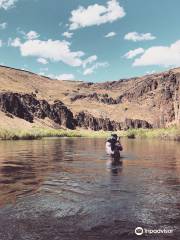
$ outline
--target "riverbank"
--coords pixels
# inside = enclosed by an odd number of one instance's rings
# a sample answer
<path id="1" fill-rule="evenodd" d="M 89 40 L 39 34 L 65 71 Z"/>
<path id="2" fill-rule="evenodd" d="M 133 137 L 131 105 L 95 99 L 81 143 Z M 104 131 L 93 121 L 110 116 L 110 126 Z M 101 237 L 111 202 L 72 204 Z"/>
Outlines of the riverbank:
<path id="1" fill-rule="evenodd" d="M 34 128 L 26 130 L 18 129 L 0 129 L 0 139 L 3 140 L 32 140 L 39 139 L 47 137 L 79 137 L 100 138 L 106 138 L 110 136 L 111 132 L 100 131 L 82 130 L 84 129 L 74 130 L 59 129 L 43 128 Z M 168 140 L 180 141 L 180 128 L 174 127 L 170 127 L 172 128 L 156 129 L 130 129 L 126 131 L 118 131 L 117 134 L 122 137 L 133 138 L 131 139 L 140 138 L 155 138 L 159 139 Z"/>
<path id="2" fill-rule="evenodd" d="M 100 131 L 94 132 L 96 131 L 84 130 L 75 130 L 61 129 L 41 128 L 33 128 L 31 129 L 24 130 L 20 129 L 0 129 L 0 139 L 3 140 L 32 140 L 39 139 L 47 137 L 81 137 L 104 138 L 109 136 L 110 134 L 110 132 Z"/>
<path id="3" fill-rule="evenodd" d="M 180 128 L 178 127 L 171 127 L 169 128 L 150 129 L 131 129 L 122 132 L 121 136 L 124 136 L 130 138 L 152 138 L 150 139 L 154 138 L 158 139 L 167 140 L 180 141 Z"/>

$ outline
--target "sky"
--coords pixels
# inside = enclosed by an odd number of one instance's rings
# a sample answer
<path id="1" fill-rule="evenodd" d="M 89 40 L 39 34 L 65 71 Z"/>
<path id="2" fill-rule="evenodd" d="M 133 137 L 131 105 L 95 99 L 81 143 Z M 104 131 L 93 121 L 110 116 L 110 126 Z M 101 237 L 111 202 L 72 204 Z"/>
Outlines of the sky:
<path id="1" fill-rule="evenodd" d="M 7 66 L 30 71 L 53 78 L 61 80 L 82 80 L 88 82 L 98 82 L 111 81 L 133 77 L 164 71 L 171 68 L 180 67 L 180 13 L 179 15 L 180 4 L 180 0 L 74 0 L 0 0 L 0 64 Z"/>

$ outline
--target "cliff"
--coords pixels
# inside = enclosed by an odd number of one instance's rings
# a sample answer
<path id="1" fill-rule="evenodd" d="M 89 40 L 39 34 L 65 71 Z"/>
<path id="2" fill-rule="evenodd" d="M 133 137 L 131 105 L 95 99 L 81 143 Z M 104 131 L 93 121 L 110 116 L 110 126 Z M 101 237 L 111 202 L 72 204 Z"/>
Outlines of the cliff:
<path id="1" fill-rule="evenodd" d="M 45 100 L 38 100 L 35 95 L 23 94 L 8 92 L 0 93 L 0 110 L 5 113 L 7 117 L 13 118 L 14 116 L 29 122 L 33 123 L 35 119 L 43 119 L 48 118 L 54 122 L 56 126 L 68 128 L 69 129 L 74 129 L 77 127 L 94 130 L 95 131 L 101 130 L 110 131 L 125 129 L 132 128 L 149 128 L 151 127 L 147 122 L 138 120 L 133 120 L 127 119 L 124 123 L 120 123 L 112 121 L 108 118 L 102 119 L 104 118 L 97 118 L 88 113 L 81 112 L 74 117 L 72 112 L 59 100 L 54 101 L 54 103 L 50 104 Z"/>
<path id="2" fill-rule="evenodd" d="M 1 66 L 0 69 L 0 108 L 1 112 L 6 114 L 10 121 L 15 118 L 23 120 L 32 124 L 41 119 L 42 125 L 45 120 L 53 122 L 52 126 L 56 128 L 64 127 L 69 129 L 82 128 L 89 128 L 93 130 L 115 130 L 133 128 L 141 128 L 164 127 L 174 124 L 179 124 L 180 120 L 180 113 L 179 109 L 180 99 L 179 100 L 180 90 L 179 86 L 180 80 L 180 68 L 161 73 L 149 75 L 137 78 L 125 79 L 117 81 L 101 83 L 85 83 L 73 81 L 59 81 L 43 77 L 36 74 L 24 71 Z"/>

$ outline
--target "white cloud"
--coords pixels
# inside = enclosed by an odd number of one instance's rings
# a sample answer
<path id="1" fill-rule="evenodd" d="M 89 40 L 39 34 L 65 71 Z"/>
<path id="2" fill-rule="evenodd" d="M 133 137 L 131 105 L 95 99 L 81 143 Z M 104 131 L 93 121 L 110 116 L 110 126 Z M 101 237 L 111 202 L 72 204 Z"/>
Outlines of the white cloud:
<path id="1" fill-rule="evenodd" d="M 17 38 L 11 42 L 11 46 L 15 47 L 19 47 L 22 56 L 31 56 L 40 58 L 44 58 L 44 59 L 56 62 L 62 61 L 62 62 L 71 66 L 81 66 L 83 62 L 84 61 L 80 58 L 85 55 L 84 52 L 80 51 L 73 52 L 70 48 L 71 44 L 70 43 L 66 41 L 54 40 L 50 39 L 46 41 L 36 40 L 38 39 L 32 40 L 28 40 L 23 43 L 22 44 L 20 40 L 21 39 Z"/>
<path id="2" fill-rule="evenodd" d="M 66 64 L 76 67 L 81 66 L 85 69 L 88 64 L 91 64 L 97 60 L 99 58 L 95 55 L 93 55 L 83 60 L 82 57 L 86 54 L 82 51 L 78 51 L 74 52 L 70 49 L 71 44 L 69 42 L 65 41 L 54 40 L 54 41 L 50 39 L 46 41 L 42 41 L 37 39 L 29 40 L 28 40 L 23 43 L 21 42 L 20 38 L 17 38 L 13 39 L 9 39 L 9 45 L 14 47 L 18 47 L 20 50 L 22 56 L 30 56 L 37 57 L 37 60 L 39 63 L 46 64 L 48 63 L 48 60 L 55 62 L 57 62 L 61 61 Z"/>
<path id="3" fill-rule="evenodd" d="M 124 37 L 125 40 L 128 40 L 136 42 L 138 41 L 142 41 L 153 40 L 157 38 L 150 33 L 143 33 L 133 32 L 129 32 L 131 33 L 127 33 Z"/>
<path id="4" fill-rule="evenodd" d="M 180 40 L 177 41 L 169 46 L 154 46 L 150 48 L 147 49 L 141 57 L 135 59 L 133 66 L 141 66 L 158 65 L 167 67 L 170 66 L 179 66 L 180 64 Z"/>
<path id="5" fill-rule="evenodd" d="M 83 65 L 82 63 L 83 68 L 86 68 L 87 65 L 92 63 L 96 61 L 98 58 L 96 55 L 93 55 L 83 61 Z"/>
<path id="6" fill-rule="evenodd" d="M 18 38 L 13 39 L 12 41 L 11 37 L 8 41 L 8 45 L 12 46 L 13 47 L 20 47 L 21 45 L 21 40 Z"/>
<path id="7" fill-rule="evenodd" d="M 136 48 L 138 49 L 131 50 L 127 52 L 124 56 L 125 58 L 130 59 L 131 59 L 140 54 L 144 53 L 144 49 L 142 48 Z"/>
<path id="8" fill-rule="evenodd" d="M 93 73 L 94 73 L 95 70 L 101 67 L 107 67 L 110 65 L 106 62 L 98 62 L 96 63 L 91 67 L 84 70 L 83 75 L 89 75 Z"/>
<path id="9" fill-rule="evenodd" d="M 3 43 L 1 39 L 0 42 L 0 47 L 2 47 Z"/>
<path id="10" fill-rule="evenodd" d="M 72 38 L 73 34 L 74 33 L 69 32 L 65 32 L 61 35 L 67 38 Z"/>
<path id="11" fill-rule="evenodd" d="M 26 34 L 25 34 L 27 39 L 30 40 L 37 39 L 40 35 L 35 31 L 32 30 L 30 31 Z"/>
<path id="12" fill-rule="evenodd" d="M 38 62 L 45 65 L 49 63 L 48 62 L 45 58 L 38 58 L 37 61 Z"/>
<path id="13" fill-rule="evenodd" d="M 111 38 L 117 35 L 115 32 L 110 32 L 104 36 L 107 38 Z"/>
<path id="14" fill-rule="evenodd" d="M 56 78 L 58 80 L 74 80 L 74 78 L 75 78 L 73 74 L 60 74 L 62 75 L 57 75 Z"/>
<path id="15" fill-rule="evenodd" d="M 52 74 L 48 74 L 48 75 L 43 72 L 40 72 L 39 75 L 41 75 L 46 76 L 53 79 L 62 80 L 74 80 L 75 76 L 72 74 L 66 74 L 68 73 L 58 75 Z"/>
<path id="16" fill-rule="evenodd" d="M 69 20 L 70 21 L 70 25 L 69 26 L 70 30 L 75 30 L 79 28 L 82 28 L 91 26 L 95 25 L 99 25 L 110 22 L 111 23 L 115 21 L 120 18 L 124 17 L 126 13 L 117 0 L 109 0 L 106 5 L 107 6 L 97 4 L 91 5 L 90 5 L 86 8 L 82 7 L 81 5 L 78 9 L 71 11 L 71 16 Z"/>
<path id="17" fill-rule="evenodd" d="M 86 75 L 84 76 L 92 74 L 94 71 L 94 69 L 92 68 L 87 68 L 89 69 L 85 69 L 83 73 L 83 75 Z"/>
<path id="18" fill-rule="evenodd" d="M 147 71 L 146 73 L 147 75 L 151 75 L 155 73 L 157 71 L 153 70 L 151 71 Z"/>
<path id="19" fill-rule="evenodd" d="M 18 27 L 17 30 L 17 32 L 23 36 L 23 38 L 27 40 L 31 40 L 38 39 L 40 36 L 36 31 L 32 30 L 26 33 L 26 32 L 22 30 Z"/>
<path id="20" fill-rule="evenodd" d="M 4 8 L 2 9 L 7 10 L 10 8 L 14 6 L 14 4 L 18 1 L 16 0 L 0 0 L 0 8 Z"/>
<path id="21" fill-rule="evenodd" d="M 7 25 L 7 23 L 5 22 L 1 23 L 0 24 L 0 29 L 2 30 L 6 29 Z"/>

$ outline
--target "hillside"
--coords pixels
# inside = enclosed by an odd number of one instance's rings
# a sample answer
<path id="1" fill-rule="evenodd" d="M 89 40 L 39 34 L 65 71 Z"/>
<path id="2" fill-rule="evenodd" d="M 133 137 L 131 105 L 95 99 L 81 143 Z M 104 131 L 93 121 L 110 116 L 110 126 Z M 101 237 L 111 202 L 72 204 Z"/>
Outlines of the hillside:
<path id="1" fill-rule="evenodd" d="M 75 81 L 62 81 L 54 80 L 29 72 L 2 66 L 0 66 L 0 123 L 2 127 L 21 126 L 28 127 L 37 126 L 52 127 L 57 128 L 61 126 L 68 127 L 69 121 L 73 122 L 73 126 L 77 127 L 90 128 L 94 130 L 101 130 L 99 129 L 109 130 L 124 129 L 132 127 L 137 128 L 142 127 L 146 128 L 153 127 L 161 127 L 168 126 L 175 123 L 178 124 L 180 119 L 179 110 L 179 96 L 180 68 L 173 69 L 169 71 L 161 73 L 143 76 L 143 77 L 127 79 L 112 82 L 98 83 L 86 83 Z M 23 111 L 26 111 L 32 119 L 32 121 L 24 117 Z M 72 112 L 72 116 L 68 119 L 70 115 L 66 115 Z"/>

